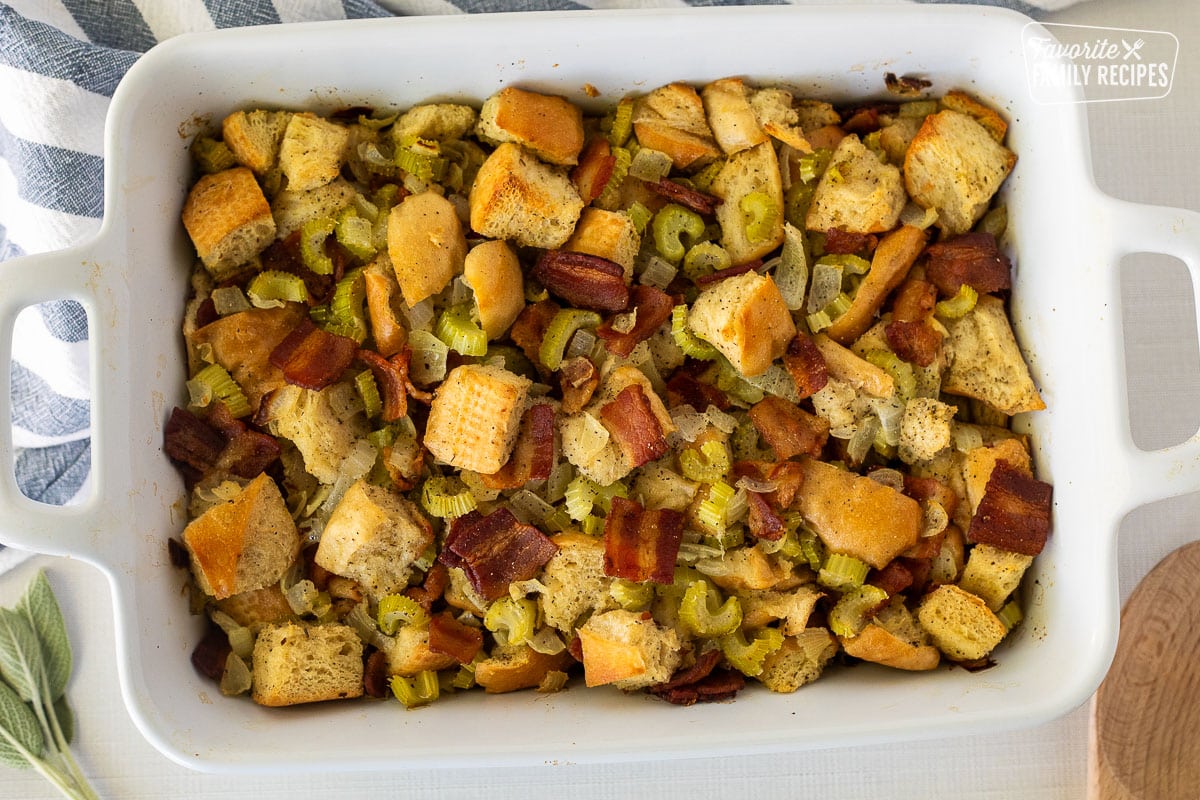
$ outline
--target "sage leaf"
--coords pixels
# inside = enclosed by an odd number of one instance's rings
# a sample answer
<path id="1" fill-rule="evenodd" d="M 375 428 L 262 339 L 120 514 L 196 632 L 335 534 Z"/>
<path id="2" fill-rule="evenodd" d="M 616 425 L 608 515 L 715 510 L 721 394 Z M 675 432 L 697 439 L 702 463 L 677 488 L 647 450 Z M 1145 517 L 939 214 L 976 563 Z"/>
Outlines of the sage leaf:
<path id="1" fill-rule="evenodd" d="M 16 606 L 16 610 L 24 615 L 40 641 L 50 698 L 54 702 L 63 696 L 72 668 L 72 652 L 63 616 L 44 571 L 39 571 Z"/>
<path id="2" fill-rule="evenodd" d="M 19 768 L 26 768 L 32 766 L 26 756 L 19 751 L 13 742 L 17 743 L 35 757 L 40 757 L 43 753 L 45 742 L 38 722 L 33 712 L 8 685 L 0 682 L 0 763 Z"/>
<path id="3" fill-rule="evenodd" d="M 43 673 L 42 647 L 36 634 L 23 614 L 3 607 L 0 611 L 0 674 L 22 700 L 41 702 L 40 683 Z"/>
<path id="4" fill-rule="evenodd" d="M 63 696 L 54 702 L 54 712 L 65 740 L 69 744 L 73 743 L 75 732 L 75 719 L 74 714 L 65 696 Z"/>

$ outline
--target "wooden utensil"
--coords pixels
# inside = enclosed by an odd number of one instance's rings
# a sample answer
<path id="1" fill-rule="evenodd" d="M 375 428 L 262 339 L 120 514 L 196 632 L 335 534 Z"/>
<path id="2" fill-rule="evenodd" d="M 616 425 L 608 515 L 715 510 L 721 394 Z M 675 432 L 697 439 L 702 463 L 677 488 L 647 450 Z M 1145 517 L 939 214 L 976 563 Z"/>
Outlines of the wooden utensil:
<path id="1" fill-rule="evenodd" d="M 1192 542 L 1167 555 L 1139 584 L 1122 611 L 1120 635 L 1114 662 L 1093 700 L 1089 760 L 1089 799 L 1094 800 L 1157 800 L 1161 798 L 1200 798 L 1200 542 Z"/>

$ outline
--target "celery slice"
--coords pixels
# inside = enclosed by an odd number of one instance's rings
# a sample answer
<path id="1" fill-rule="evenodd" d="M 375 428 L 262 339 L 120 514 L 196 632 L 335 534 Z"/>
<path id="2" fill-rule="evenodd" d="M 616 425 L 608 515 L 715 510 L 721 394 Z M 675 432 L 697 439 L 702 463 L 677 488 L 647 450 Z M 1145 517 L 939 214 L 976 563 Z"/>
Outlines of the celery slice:
<path id="1" fill-rule="evenodd" d="M 652 584 L 640 583 L 618 578 L 612 580 L 609 589 L 609 594 L 622 609 L 629 611 L 642 611 L 648 608 L 654 597 L 654 589 Z"/>
<path id="2" fill-rule="evenodd" d="M 820 570 L 825 560 L 825 549 L 823 543 L 815 532 L 806 527 L 800 527 L 797 533 L 797 538 L 800 552 L 812 570 Z"/>
<path id="3" fill-rule="evenodd" d="M 1017 601 L 1013 600 L 1004 605 L 997 613 L 998 619 L 1005 625 L 1006 629 L 1010 631 L 1023 620 L 1023 613 Z"/>
<path id="4" fill-rule="evenodd" d="M 590 514 L 582 520 L 580 526 L 585 534 L 595 537 L 603 535 L 606 522 L 604 517 L 593 514 Z"/>
<path id="5" fill-rule="evenodd" d="M 480 326 L 471 318 L 471 304 L 464 303 L 452 307 L 443 312 L 439 318 L 435 328 L 435 335 L 452 350 L 467 356 L 484 356 L 487 351 L 487 336 Z"/>
<path id="6" fill-rule="evenodd" d="M 327 315 L 322 326 L 329 332 L 352 339 L 360 345 L 365 341 L 368 331 L 365 309 L 365 280 L 361 267 L 350 272 L 336 284 Z"/>
<path id="7" fill-rule="evenodd" d="M 537 619 L 537 604 L 533 599 L 525 598 L 515 599 L 509 596 L 504 596 L 494 601 L 488 608 L 484 620 L 484 625 L 492 634 L 499 645 L 517 645 L 525 643 L 533 637 Z"/>
<path id="8" fill-rule="evenodd" d="M 765 240 L 769 238 L 779 218 L 780 210 L 778 206 L 768 193 L 760 191 L 755 191 L 744 196 L 739 202 L 739 210 L 742 215 L 746 237 L 751 243 Z"/>
<path id="9" fill-rule="evenodd" d="M 806 184 L 811 183 L 824 173 L 832 156 L 832 151 L 822 148 L 800 157 L 798 164 L 801 181 Z"/>
<path id="10" fill-rule="evenodd" d="M 602 322 L 600 315 L 595 312 L 576 309 L 563 309 L 556 313 L 548 326 L 539 350 L 539 358 L 545 367 L 553 371 L 560 367 L 567 347 L 575 333 L 582 328 L 595 328 Z"/>
<path id="11" fill-rule="evenodd" d="M 615 147 L 622 147 L 632 134 L 632 122 L 633 100 L 630 96 L 621 99 L 614 110 L 611 125 L 608 134 L 609 143 Z"/>
<path id="12" fill-rule="evenodd" d="M 959 319 L 974 309 L 978 300 L 978 292 L 967 283 L 962 283 L 955 297 L 937 302 L 935 306 L 935 314 L 944 319 Z"/>
<path id="13" fill-rule="evenodd" d="M 839 553 L 830 553 L 818 572 L 818 582 L 827 587 L 839 591 L 848 591 L 862 586 L 869 571 L 869 566 L 855 557 Z"/>
<path id="14" fill-rule="evenodd" d="M 829 613 L 829 623 L 831 631 L 836 635 L 842 637 L 853 637 L 859 635 L 868 622 L 868 614 L 887 601 L 889 595 L 882 589 L 868 583 L 844 593 Z"/>
<path id="15" fill-rule="evenodd" d="M 732 261 L 728 251 L 717 243 L 712 241 L 698 243 L 687 250 L 682 263 L 682 271 L 687 278 L 695 282 L 715 272 L 726 269 L 732 265 Z"/>
<path id="16" fill-rule="evenodd" d="M 641 202 L 635 201 L 627 208 L 625 213 L 629 216 L 637 231 L 639 236 L 644 234 L 647 226 L 651 221 L 653 217 L 653 213 L 644 205 Z"/>
<path id="17" fill-rule="evenodd" d="M 198 372 L 192 380 L 205 387 L 205 393 L 211 393 L 212 397 L 224 403 L 230 414 L 236 418 L 243 417 L 251 413 L 252 409 L 243 391 L 227 370 L 218 364 L 210 364 Z"/>
<path id="18" fill-rule="evenodd" d="M 438 181 L 442 179 L 448 162 L 441 155 L 439 143 L 412 137 L 404 137 L 395 150 L 394 158 L 397 167 L 422 181 Z"/>
<path id="19" fill-rule="evenodd" d="M 236 157 L 225 143 L 207 136 L 198 136 L 193 142 L 190 151 L 193 159 L 200 171 L 206 174 L 211 174 L 235 167 L 237 163 Z"/>
<path id="20" fill-rule="evenodd" d="M 717 159 L 690 177 L 695 189 L 704 192 L 709 192 L 714 181 L 726 163 L 726 159 Z"/>
<path id="21" fill-rule="evenodd" d="M 703 483 L 714 483 L 724 478 L 731 466 L 729 454 L 725 445 L 713 438 L 704 442 L 699 449 L 688 447 L 681 450 L 678 457 L 680 469 L 685 476 L 691 480 Z"/>
<path id="22" fill-rule="evenodd" d="M 403 626 L 421 627 L 429 623 L 429 616 L 416 601 L 406 596 L 398 594 L 384 596 L 378 603 L 377 620 L 379 628 L 385 635 L 392 636 Z"/>
<path id="23" fill-rule="evenodd" d="M 697 511 L 697 517 L 700 523 L 711 533 L 719 535 L 725 531 L 728 523 L 727 516 L 730 504 L 737 490 L 723 481 L 718 480 L 710 486 L 707 496 L 701 503 Z"/>
<path id="24" fill-rule="evenodd" d="M 706 226 L 702 217 L 697 213 L 677 204 L 672 203 L 666 205 L 655 214 L 651 224 L 655 247 L 662 257 L 673 263 L 678 263 L 684 256 L 687 248 L 683 242 L 685 236 L 694 244 L 704 235 Z"/>
<path id="25" fill-rule="evenodd" d="M 359 215 L 353 205 L 347 207 L 340 213 L 336 224 L 335 233 L 338 242 L 357 259 L 364 262 L 368 261 L 376 255 L 377 250 L 374 243 L 374 227 L 372 221 Z"/>
<path id="26" fill-rule="evenodd" d="M 730 596 L 722 603 L 719 591 L 706 580 L 700 580 L 691 584 L 685 592 L 680 604 L 679 619 L 685 630 L 698 637 L 709 638 L 724 636 L 735 632 L 742 623 L 742 609 L 736 596 Z"/>
<path id="27" fill-rule="evenodd" d="M 309 295 L 303 279 L 294 274 L 273 270 L 267 270 L 256 274 L 247 286 L 246 293 L 252 305 L 258 308 L 280 307 L 287 302 L 308 302 Z"/>
<path id="28" fill-rule="evenodd" d="M 906 362 L 893 352 L 889 350 L 871 350 L 865 356 L 867 361 L 889 373 L 895 381 L 897 397 L 905 401 L 913 397 L 916 391 L 916 378 L 912 365 Z"/>
<path id="29" fill-rule="evenodd" d="M 564 508 L 572 520 L 582 521 L 591 514 L 598 494 L 596 484 L 582 475 L 578 475 L 570 481 L 564 495 Z"/>
<path id="30" fill-rule="evenodd" d="M 632 160 L 632 153 L 624 147 L 612 147 L 612 155 L 615 159 L 613 167 L 609 178 L 595 203 L 599 208 L 613 208 L 618 207 L 622 186 L 627 176 Z"/>
<path id="31" fill-rule="evenodd" d="M 325 252 L 324 248 L 326 240 L 334 231 L 337 222 L 331 217 L 320 217 L 307 221 L 301 228 L 300 248 L 302 261 L 309 270 L 319 275 L 328 275 L 334 273 L 334 266 L 332 260 Z"/>
<path id="32" fill-rule="evenodd" d="M 816 333 L 830 326 L 848 310 L 852 304 L 852 298 L 844 292 L 841 292 L 826 306 L 819 311 L 806 315 L 806 321 L 811 332 Z"/>
<path id="33" fill-rule="evenodd" d="M 683 304 L 673 307 L 671 332 L 675 342 L 687 357 L 703 360 L 712 360 L 717 358 L 718 352 L 714 346 L 698 337 L 689 327 L 687 323 L 688 307 Z"/>
<path id="34" fill-rule="evenodd" d="M 783 633 L 776 628 L 764 628 L 756 632 L 752 640 L 747 642 L 742 631 L 738 630 L 719 638 L 721 651 L 730 665 L 750 678 L 761 674 L 767 656 L 779 649 L 783 643 Z"/>
<path id="35" fill-rule="evenodd" d="M 842 275 L 864 275 L 870 270 L 870 261 L 857 255 L 849 254 L 827 254 L 817 260 L 816 265 L 826 265 L 840 267 Z"/>
<path id="36" fill-rule="evenodd" d="M 432 516 L 444 519 L 452 519 L 463 515 L 475 509 L 476 503 L 473 493 L 457 479 L 439 476 L 431 476 L 424 482 L 421 493 L 421 505 Z"/>
<path id="37" fill-rule="evenodd" d="M 430 670 L 418 672 L 412 679 L 401 676 L 395 676 L 391 678 L 390 684 L 393 694 L 409 709 L 429 704 L 438 699 L 440 691 L 438 672 Z"/>
<path id="38" fill-rule="evenodd" d="M 364 404 L 364 412 L 368 419 L 372 419 L 378 416 L 382 410 L 382 402 L 374 376 L 370 370 L 364 370 L 356 375 L 354 380 L 355 385 Z"/>

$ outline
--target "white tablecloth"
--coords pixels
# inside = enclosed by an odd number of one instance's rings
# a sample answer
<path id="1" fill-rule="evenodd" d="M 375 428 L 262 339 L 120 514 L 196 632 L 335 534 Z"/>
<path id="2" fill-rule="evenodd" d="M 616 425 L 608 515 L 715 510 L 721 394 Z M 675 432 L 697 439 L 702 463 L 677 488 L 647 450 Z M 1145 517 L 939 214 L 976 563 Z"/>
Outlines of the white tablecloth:
<path id="1" fill-rule="evenodd" d="M 190 772 L 160 755 L 137 733 L 120 699 L 109 590 L 99 571 L 75 561 L 36 557 L 0 579 L 0 604 L 13 601 L 36 568 L 45 567 L 58 591 L 76 650 L 76 672 L 69 694 L 76 705 L 80 738 L 75 751 L 103 797 L 127 799 L 173 797 L 260 800 L 265 797 L 310 798 L 526 798 L 530 797 L 619 798 L 793 797 L 986 800 L 1080 798 L 1086 794 L 1088 712 L 1086 706 L 1053 723 L 1024 731 L 925 742 L 769 756 L 611 765 L 564 765 L 533 769 L 426 771 L 346 775 L 231 777 Z M 1106 192 L 1128 200 L 1200 209 L 1200 167 L 1195 158 L 1195 131 L 1200 129 L 1200 73 L 1188 66 L 1200 43 L 1200 4 L 1161 0 L 1094 0 L 1053 15 L 1046 21 L 1171 31 L 1180 39 L 1180 57 L 1172 94 L 1161 100 L 1099 104 L 1090 107 L 1094 169 L 1098 185 Z M 1182 441 L 1200 426 L 1200 363 L 1186 270 L 1178 261 L 1141 255 L 1124 262 L 1126 337 L 1132 433 L 1137 444 L 1151 449 Z M 1193 521 L 1200 517 L 1200 494 L 1137 509 L 1121 525 L 1119 552 L 1122 599 L 1155 563 L 1171 550 L 1198 537 Z M 54 790 L 34 773 L 0 769 L 0 798 L 54 798 Z"/>

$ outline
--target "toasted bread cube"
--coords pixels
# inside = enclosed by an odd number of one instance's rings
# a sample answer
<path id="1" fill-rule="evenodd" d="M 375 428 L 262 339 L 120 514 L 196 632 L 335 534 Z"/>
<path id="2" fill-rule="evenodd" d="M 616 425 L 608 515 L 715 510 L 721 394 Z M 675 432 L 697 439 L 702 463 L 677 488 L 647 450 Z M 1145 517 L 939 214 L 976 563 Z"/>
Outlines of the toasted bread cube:
<path id="1" fill-rule="evenodd" d="M 469 202 L 471 227 L 477 232 L 490 238 L 515 240 L 519 245 L 549 249 L 560 248 L 570 236 L 584 206 L 576 188 L 567 175 L 551 166 L 542 163 L 515 143 L 508 142 L 498 146 L 482 165 L 470 190 Z"/>
<path id="2" fill-rule="evenodd" d="M 805 136 L 801 126 L 799 113 L 793 106 L 793 96 L 782 88 L 770 87 L 754 91 L 750 98 L 750 103 L 759 124 L 767 134 L 802 153 L 811 152 L 812 148 Z"/>
<path id="3" fill-rule="evenodd" d="M 830 551 L 855 557 L 879 570 L 898 555 L 916 543 L 924 524 L 924 515 L 918 502 L 888 486 L 820 461 L 806 458 L 803 462 L 805 480 L 797 497 L 801 513 Z"/>
<path id="4" fill-rule="evenodd" d="M 506 242 L 499 240 L 490 240 L 477 245 L 468 252 L 464 260 L 464 280 L 473 292 L 481 326 L 490 340 L 498 339 L 508 330 L 525 307 L 524 285 L 522 269 L 516 254 Z"/>
<path id="5" fill-rule="evenodd" d="M 985 658 L 1006 635 L 1007 628 L 991 611 L 984 600 L 952 584 L 944 584 L 925 596 L 918 607 L 918 621 L 928 634 L 937 648 L 950 659 L 958 661 L 973 661 Z"/>
<path id="6" fill-rule="evenodd" d="M 457 468 L 492 475 L 509 459 L 518 432 L 528 390 L 533 382 L 499 367 L 467 364 L 456 367 L 436 391 L 430 408 L 424 445 L 439 460 Z"/>
<path id="7" fill-rule="evenodd" d="M 487 99 L 482 106 L 476 131 L 480 137 L 493 143 L 514 142 L 525 147 L 543 160 L 556 165 L 569 166 L 576 164 L 584 143 L 582 110 L 564 97 L 540 94 L 508 86 Z"/>
<path id="8" fill-rule="evenodd" d="M 711 192 L 723 201 L 716 209 L 716 218 L 721 227 L 721 245 L 729 254 L 734 265 L 742 264 L 768 254 L 780 246 L 784 239 L 784 201 L 781 176 L 777 157 L 770 140 L 761 144 L 739 151 L 728 158 L 712 182 Z M 765 203 L 765 213 L 774 215 L 770 224 L 765 226 L 760 223 L 752 230 L 747 217 L 747 206 L 753 203 Z"/>
<path id="9" fill-rule="evenodd" d="M 895 394 L 895 379 L 885 370 L 871 363 L 851 349 L 841 345 L 822 332 L 813 337 L 813 342 L 825 361 L 829 376 L 875 397 L 888 398 Z"/>
<path id="10" fill-rule="evenodd" d="M 413 563 L 433 541 L 433 528 L 412 503 L 385 488 L 370 484 L 360 479 L 347 490 L 331 514 L 322 535 L 314 560 L 318 565 L 332 573 L 354 579 L 373 600 L 378 600 L 387 595 L 401 593 L 408 585 Z"/>
<path id="11" fill-rule="evenodd" d="M 278 239 L 286 239 L 294 232 L 300 230 L 307 221 L 323 217 L 336 217 L 338 213 L 352 202 L 356 193 L 353 187 L 343 179 L 339 178 L 324 185 L 305 191 L 282 190 L 275 196 L 272 203 L 272 213 L 275 220 Z"/>
<path id="12" fill-rule="evenodd" d="M 749 591 L 738 594 L 743 611 L 743 625 L 748 629 L 761 628 L 775 621 L 782 621 L 781 630 L 787 636 L 799 635 L 806 628 L 816 602 L 825 595 L 817 585 L 809 583 L 788 591 Z"/>
<path id="13" fill-rule="evenodd" d="M 538 687 L 549 672 L 565 670 L 574 660 L 566 650 L 556 654 L 545 654 L 537 652 L 527 645 L 495 647 L 489 657 L 475 665 L 475 681 L 489 693 L 501 693 Z"/>
<path id="14" fill-rule="evenodd" d="M 410 307 L 443 290 L 456 275 L 463 271 L 467 249 L 466 238 L 455 207 L 449 200 L 432 190 L 407 197 L 392 209 L 389 216 L 387 234 L 388 254 L 405 301 Z"/>
<path id="15" fill-rule="evenodd" d="M 788 344 L 796 334 L 795 324 L 772 277 L 751 271 L 721 281 L 702 291 L 694 303 L 688 315 L 688 325 L 699 337 L 712 343 L 742 375 L 753 376 L 764 373 L 774 360 L 782 356 Z"/>
<path id="16" fill-rule="evenodd" d="M 837 227 L 853 233 L 876 233 L 888 231 L 895 227 L 907 199 L 900 170 L 896 166 L 882 163 L 875 154 L 864 146 L 858 136 L 851 134 L 842 138 L 816 188 L 806 219 L 806 228 L 822 232 Z"/>
<path id="17" fill-rule="evenodd" d="M 804 98 L 796 101 L 793 105 L 798 117 L 799 125 L 806 135 L 815 131 L 831 126 L 836 126 L 840 124 L 841 116 L 835 107 L 827 101 Z"/>
<path id="18" fill-rule="evenodd" d="M 356 390 L 351 384 L 339 383 L 318 391 L 303 388 L 289 384 L 275 391 L 264 400 L 268 429 L 274 435 L 291 440 L 302 455 L 307 472 L 324 484 L 332 484 L 336 482 L 342 462 L 368 430 L 364 415 L 349 410 L 355 408 L 353 396 Z"/>
<path id="19" fill-rule="evenodd" d="M 918 117 L 896 117 L 891 123 L 880 129 L 879 143 L 891 164 L 903 164 L 908 148 L 920 129 L 923 119 Z"/>
<path id="20" fill-rule="evenodd" d="M 943 378 L 942 389 L 945 393 L 975 398 L 986 402 L 1007 415 L 1044 409 L 1045 405 L 1037 391 L 1006 314 L 1003 301 L 991 295 L 981 295 L 972 311 L 947 325 L 949 332 L 943 345 L 947 360 L 947 367 Z"/>
<path id="21" fill-rule="evenodd" d="M 444 141 L 462 138 L 475 127 L 478 115 L 472 106 L 459 104 L 437 103 L 414 106 L 400 116 L 393 125 L 393 137 L 398 141 L 413 137 L 429 140 Z"/>
<path id="22" fill-rule="evenodd" d="M 585 683 L 589 688 L 610 683 L 623 690 L 635 690 L 667 681 L 679 666 L 681 659 L 679 638 L 673 629 L 660 627 L 653 619 L 645 619 L 642 615 L 623 610 L 616 610 L 594 615 L 578 631 L 583 653 Z"/>
<path id="23" fill-rule="evenodd" d="M 740 547 L 727 551 L 722 557 L 701 559 L 694 564 L 697 570 L 708 577 L 718 586 L 726 590 L 739 592 L 754 591 L 785 591 L 795 587 L 800 581 L 795 574 L 791 563 L 775 555 L 765 553 L 760 545 L 750 547 Z"/>
<path id="24" fill-rule="evenodd" d="M 547 624 L 566 634 L 573 634 L 576 622 L 586 613 L 603 610 L 613 603 L 608 591 L 613 580 L 604 574 L 604 559 L 605 547 L 603 539 L 576 532 L 559 533 L 551 539 L 559 549 L 544 567 L 540 580 L 547 588 L 538 598 L 543 618 Z"/>
<path id="25" fill-rule="evenodd" d="M 915 645 L 903 640 L 876 623 L 870 622 L 856 637 L 840 639 L 844 651 L 849 655 L 867 661 L 898 669 L 912 671 L 922 671 L 934 669 L 940 663 L 940 652 L 929 644 Z"/>
<path id="26" fill-rule="evenodd" d="M 253 682 L 251 695 L 255 702 L 265 706 L 284 706 L 338 699 L 356 698 L 363 695 L 363 644 L 352 628 L 339 624 L 309 626 L 286 623 L 262 630 L 256 641 L 253 654 Z"/>
<path id="27" fill-rule="evenodd" d="M 299 553 L 300 542 L 296 527 L 274 480 L 263 473 L 254 479 L 232 500 L 212 507 L 186 527 L 183 533 L 183 541 L 191 557 L 192 570 L 198 588 L 218 600 L 262 588 L 277 582 Z"/>
<path id="28" fill-rule="evenodd" d="M 564 244 L 563 249 L 598 256 L 623 266 L 626 283 L 632 282 L 634 265 L 640 246 L 641 239 L 632 220 L 627 214 L 590 207 L 584 209 L 569 240 Z"/>
<path id="29" fill-rule="evenodd" d="M 951 421 L 957 412 L 957 408 L 932 398 L 912 398 L 906 403 L 900 429 L 899 456 L 906 463 L 931 460 L 950 446 L 952 435 Z"/>
<path id="30" fill-rule="evenodd" d="M 639 143 L 643 146 L 666 153 L 671 157 L 674 168 L 680 170 L 703 167 L 721 155 L 706 116 L 702 99 L 692 87 L 681 83 L 673 83 L 654 90 L 635 101 L 632 116 L 632 124 Z"/>
<path id="31" fill-rule="evenodd" d="M 959 90 L 951 90 L 942 97 L 940 102 L 943 107 L 969 115 L 982 125 L 997 143 L 1002 143 L 1007 131 L 1007 122 L 993 109 L 985 105 L 970 95 Z"/>
<path id="32" fill-rule="evenodd" d="M 292 116 L 292 112 L 278 111 L 259 110 L 239 111 L 229 115 L 222 121 L 222 138 L 239 163 L 262 175 L 269 171 L 276 163 L 282 138 Z"/>
<path id="33" fill-rule="evenodd" d="M 751 91 L 740 78 L 724 78 L 706 85 L 700 92 L 709 125 L 717 142 L 726 155 L 730 155 L 769 141 L 767 133 L 762 129 L 750 101 Z"/>
<path id="34" fill-rule="evenodd" d="M 280 145 L 279 158 L 280 167 L 287 179 L 287 186 L 290 191 L 305 191 L 325 185 L 337 178 L 345 157 L 345 150 L 350 137 L 349 129 L 309 113 L 296 113 L 289 121 Z"/>
<path id="35" fill-rule="evenodd" d="M 263 627 L 286 622 L 293 622 L 298 620 L 278 582 L 268 586 L 234 595 L 216 602 L 218 609 L 228 615 L 236 622 L 257 634 Z"/>
<path id="36" fill-rule="evenodd" d="M 967 114 L 952 110 L 945 110 L 927 117 L 907 150 L 904 165 L 904 179 L 909 194 L 921 207 L 937 209 L 937 224 L 946 236 L 965 234 L 983 215 L 996 192 L 1016 163 L 1016 155 L 995 140 L 984 126 Z"/>
<path id="37" fill-rule="evenodd" d="M 1013 552 L 981 543 L 972 548 L 959 583 L 959 587 L 978 596 L 984 600 L 990 610 L 996 612 L 1003 606 L 1010 595 L 1017 589 L 1023 576 L 1033 560 L 1033 556 Z"/>
<path id="38" fill-rule="evenodd" d="M 762 672 L 756 677 L 770 690 L 779 693 L 790 693 L 817 679 L 825 666 L 837 653 L 837 643 L 832 634 L 825 628 L 808 628 L 797 635 L 785 637 L 780 648 L 767 656 L 764 660 Z"/>
<path id="39" fill-rule="evenodd" d="M 429 626 L 404 625 L 398 629 L 384 649 L 387 660 L 389 674 L 410 677 L 423 671 L 447 669 L 458 664 L 453 656 L 432 651 L 429 646 Z"/>
<path id="40" fill-rule="evenodd" d="M 244 166 L 234 168 L 202 176 L 190 190 L 182 212 L 182 221 L 203 264 L 215 277 L 220 278 L 260 253 L 275 239 L 276 225 L 269 205 L 252 171 Z"/>
<path id="41" fill-rule="evenodd" d="M 227 370 L 242 389 L 251 407 L 256 409 L 265 395 L 287 384 L 281 370 L 270 363 L 270 354 L 304 318 L 303 305 L 289 304 L 283 307 L 264 309 L 253 308 L 217 319 L 192 333 L 188 338 L 191 347 L 210 346 L 213 360 Z"/>
<path id="42" fill-rule="evenodd" d="M 1030 454 L 1020 438 L 1003 439 L 995 444 L 973 448 L 962 456 L 962 474 L 966 496 L 971 514 L 975 512 L 984 494 L 996 462 L 1003 461 L 1027 474 L 1032 475 Z"/>

